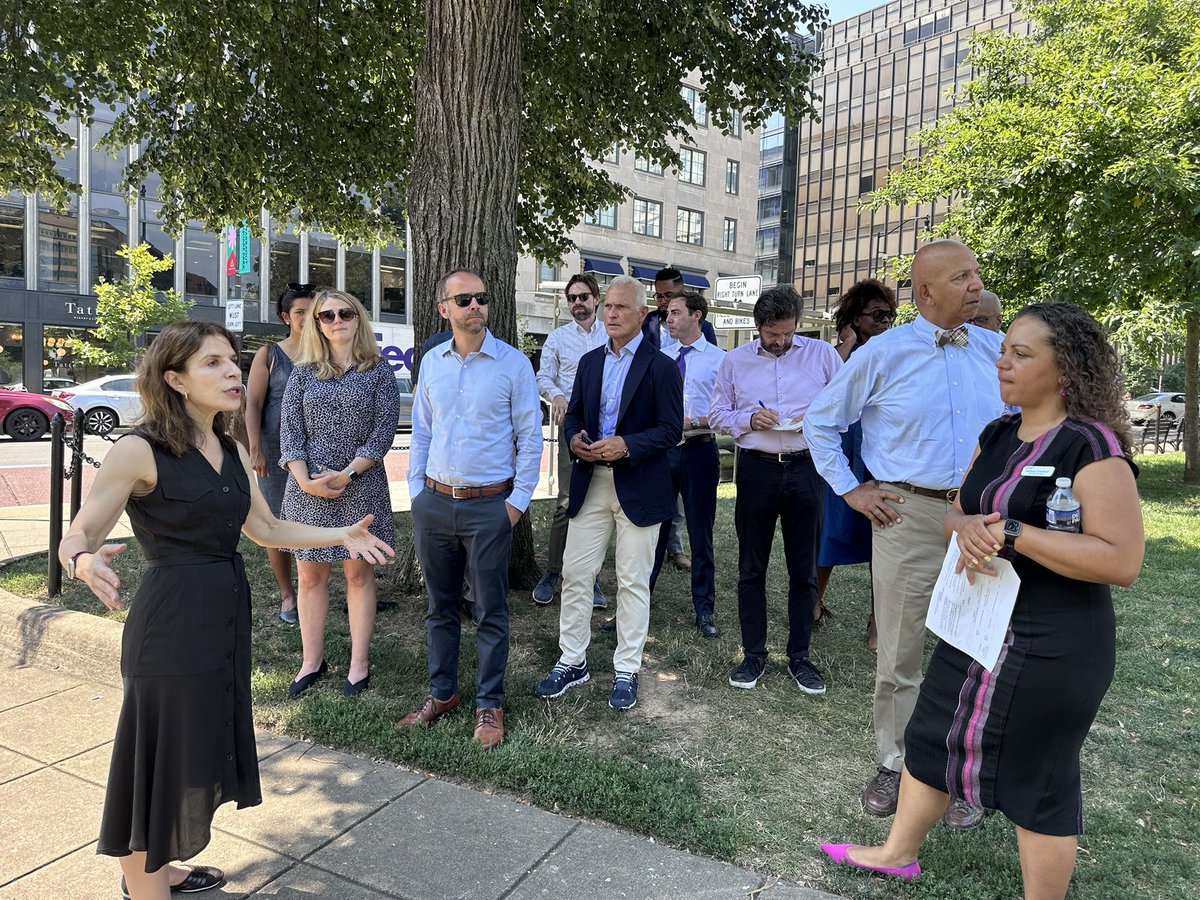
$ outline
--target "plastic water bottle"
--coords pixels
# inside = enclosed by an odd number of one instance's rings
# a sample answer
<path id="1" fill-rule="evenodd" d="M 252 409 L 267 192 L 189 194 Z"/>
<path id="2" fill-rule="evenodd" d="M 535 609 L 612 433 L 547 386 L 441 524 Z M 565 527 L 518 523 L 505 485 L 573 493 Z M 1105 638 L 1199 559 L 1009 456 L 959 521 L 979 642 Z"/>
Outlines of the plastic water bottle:
<path id="1" fill-rule="evenodd" d="M 1056 480 L 1056 489 L 1047 502 L 1046 519 L 1048 530 L 1070 532 L 1079 532 L 1081 519 L 1080 510 L 1080 503 L 1071 490 L 1071 478 L 1061 477 Z"/>

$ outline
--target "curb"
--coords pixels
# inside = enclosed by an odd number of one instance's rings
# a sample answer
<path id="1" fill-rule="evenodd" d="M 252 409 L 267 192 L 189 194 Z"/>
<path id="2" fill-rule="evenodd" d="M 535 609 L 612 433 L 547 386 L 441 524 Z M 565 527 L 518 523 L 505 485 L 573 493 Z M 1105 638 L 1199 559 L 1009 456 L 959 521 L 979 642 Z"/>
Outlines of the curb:
<path id="1" fill-rule="evenodd" d="M 18 666 L 32 666 L 67 673 L 83 680 L 118 687 L 122 686 L 120 663 L 123 623 L 22 598 L 0 589 L 0 655 Z"/>

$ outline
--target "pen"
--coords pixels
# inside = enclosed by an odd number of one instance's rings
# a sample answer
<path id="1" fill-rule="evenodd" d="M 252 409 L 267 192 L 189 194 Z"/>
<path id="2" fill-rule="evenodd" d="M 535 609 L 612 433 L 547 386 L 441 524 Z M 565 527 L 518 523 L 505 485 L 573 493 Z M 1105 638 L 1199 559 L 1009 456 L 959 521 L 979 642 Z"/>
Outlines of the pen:
<path id="1" fill-rule="evenodd" d="M 757 402 L 759 403 L 757 404 L 765 410 L 768 408 L 764 404 L 761 400 Z"/>

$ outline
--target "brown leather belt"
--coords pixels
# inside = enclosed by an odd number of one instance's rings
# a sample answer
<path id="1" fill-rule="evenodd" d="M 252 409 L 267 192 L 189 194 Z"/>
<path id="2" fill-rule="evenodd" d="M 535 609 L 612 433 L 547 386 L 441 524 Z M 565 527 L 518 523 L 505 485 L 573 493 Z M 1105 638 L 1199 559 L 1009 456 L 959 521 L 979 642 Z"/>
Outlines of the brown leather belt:
<path id="1" fill-rule="evenodd" d="M 714 434 L 701 434 L 683 438 L 683 443 L 688 445 L 705 443 L 714 441 Z"/>
<path id="2" fill-rule="evenodd" d="M 899 482 L 887 482 L 916 495 L 944 501 L 945 502 L 952 503 L 957 495 L 959 488 L 941 489 L 929 488 L 898 481 Z M 876 481 L 877 486 L 881 485 L 881 481 Z"/>
<path id="3" fill-rule="evenodd" d="M 439 493 L 449 495 L 454 499 L 472 499 L 496 496 L 513 487 L 513 479 L 485 486 L 453 486 L 439 482 L 427 476 L 425 476 L 425 487 Z"/>
<path id="4" fill-rule="evenodd" d="M 811 455 L 809 449 L 777 453 L 769 452 L 748 448 L 743 448 L 741 452 L 782 463 L 792 462 L 810 458 Z"/>

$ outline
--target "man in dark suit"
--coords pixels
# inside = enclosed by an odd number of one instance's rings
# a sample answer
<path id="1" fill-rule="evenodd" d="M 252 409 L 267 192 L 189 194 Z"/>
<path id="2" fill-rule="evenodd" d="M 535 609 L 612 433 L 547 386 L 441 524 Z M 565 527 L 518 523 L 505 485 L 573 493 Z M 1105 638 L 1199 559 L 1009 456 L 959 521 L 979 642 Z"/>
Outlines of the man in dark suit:
<path id="1" fill-rule="evenodd" d="M 585 656 L 591 636 L 592 586 L 615 528 L 618 587 L 616 617 L 618 642 L 614 657 L 614 680 L 609 702 L 614 709 L 630 709 L 636 704 L 642 653 L 648 630 L 650 598 L 649 583 L 660 525 L 674 514 L 675 502 L 667 453 L 682 438 L 683 384 L 675 363 L 642 337 L 641 327 L 646 311 L 643 288 L 633 277 L 618 276 L 607 289 L 604 312 L 608 343 L 582 356 L 564 422 L 564 433 L 574 460 L 567 513 L 570 520 L 564 557 L 560 617 L 560 661 L 536 688 L 537 695 L 552 699 L 590 680 Z"/>
<path id="2" fill-rule="evenodd" d="M 656 271 L 654 286 L 654 296 L 656 307 L 645 316 L 641 328 L 643 336 L 657 348 L 664 349 L 677 342 L 669 336 L 666 321 L 669 301 L 672 297 L 684 295 L 687 290 L 682 274 L 677 268 L 667 267 Z M 717 346 L 717 340 L 712 324 L 706 320 L 701 323 L 702 336 L 713 346 Z"/>

